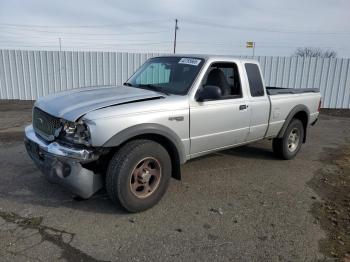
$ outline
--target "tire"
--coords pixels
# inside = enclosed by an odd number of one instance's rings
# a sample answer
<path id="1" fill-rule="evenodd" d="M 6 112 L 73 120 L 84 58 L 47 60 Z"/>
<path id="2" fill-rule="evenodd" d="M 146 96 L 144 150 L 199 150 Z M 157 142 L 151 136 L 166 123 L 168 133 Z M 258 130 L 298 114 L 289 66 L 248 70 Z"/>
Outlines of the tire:
<path id="1" fill-rule="evenodd" d="M 111 200 L 116 204 L 131 212 L 139 212 L 150 208 L 157 204 L 166 191 L 171 177 L 172 166 L 170 157 L 166 149 L 160 144 L 150 140 L 134 140 L 127 143 L 118 150 L 110 160 L 106 177 L 106 190 Z"/>
<path id="2" fill-rule="evenodd" d="M 291 159 L 295 157 L 299 151 L 302 145 L 304 137 L 305 134 L 304 129 L 302 122 L 298 119 L 292 119 L 292 120 L 288 126 L 282 138 L 274 138 L 273 141 L 273 151 L 275 155 L 279 158 L 287 160 Z"/>

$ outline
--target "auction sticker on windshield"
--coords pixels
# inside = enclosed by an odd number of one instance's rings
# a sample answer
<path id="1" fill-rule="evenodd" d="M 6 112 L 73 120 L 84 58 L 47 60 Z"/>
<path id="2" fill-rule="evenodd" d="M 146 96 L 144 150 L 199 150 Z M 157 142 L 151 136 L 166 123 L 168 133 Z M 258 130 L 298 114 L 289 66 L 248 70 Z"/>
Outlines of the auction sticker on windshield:
<path id="1" fill-rule="evenodd" d="M 186 64 L 196 66 L 198 66 L 201 61 L 200 59 L 190 58 L 181 58 L 179 62 L 179 64 Z"/>

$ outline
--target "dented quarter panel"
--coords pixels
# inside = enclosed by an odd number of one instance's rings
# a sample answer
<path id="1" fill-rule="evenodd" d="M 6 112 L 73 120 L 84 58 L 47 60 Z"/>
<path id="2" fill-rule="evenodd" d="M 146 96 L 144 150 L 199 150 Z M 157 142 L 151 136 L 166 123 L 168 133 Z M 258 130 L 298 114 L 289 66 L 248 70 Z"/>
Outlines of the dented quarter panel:
<path id="1" fill-rule="evenodd" d="M 318 102 L 320 101 L 321 97 L 320 93 L 301 93 L 303 94 L 284 95 L 280 95 L 270 96 L 271 104 L 271 109 L 269 127 L 265 137 L 273 137 L 277 136 L 289 114 L 295 106 L 301 104 L 305 106 L 309 111 L 309 125 L 317 119 L 319 114 L 317 109 L 318 107 Z"/>
<path id="2" fill-rule="evenodd" d="M 187 96 L 180 96 L 172 95 L 159 99 L 108 107 L 93 111 L 86 114 L 82 119 L 86 122 L 90 129 L 92 146 L 98 147 L 102 146 L 115 135 L 129 127 L 144 124 L 154 123 L 170 129 L 176 134 L 183 144 L 187 156 L 188 155 L 190 146 L 189 139 L 189 105 Z"/>

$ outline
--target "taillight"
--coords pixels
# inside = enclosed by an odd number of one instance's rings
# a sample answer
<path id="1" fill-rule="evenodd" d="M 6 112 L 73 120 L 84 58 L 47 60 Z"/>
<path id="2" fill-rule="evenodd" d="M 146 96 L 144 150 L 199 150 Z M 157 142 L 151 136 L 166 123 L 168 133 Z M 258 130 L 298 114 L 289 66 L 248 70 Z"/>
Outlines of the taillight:
<path id="1" fill-rule="evenodd" d="M 322 101 L 321 99 L 320 99 L 318 107 L 318 112 L 320 112 Z"/>

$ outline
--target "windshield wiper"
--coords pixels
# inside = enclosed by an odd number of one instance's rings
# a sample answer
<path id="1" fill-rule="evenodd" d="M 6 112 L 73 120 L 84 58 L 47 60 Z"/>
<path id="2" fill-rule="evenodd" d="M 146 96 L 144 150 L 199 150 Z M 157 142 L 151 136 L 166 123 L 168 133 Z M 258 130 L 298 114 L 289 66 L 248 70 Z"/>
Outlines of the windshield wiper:
<path id="1" fill-rule="evenodd" d="M 164 94 L 168 96 L 170 95 L 167 91 L 163 90 L 163 88 L 159 86 L 150 84 L 139 84 L 137 87 L 143 88 L 151 91 L 156 91 Z"/>

